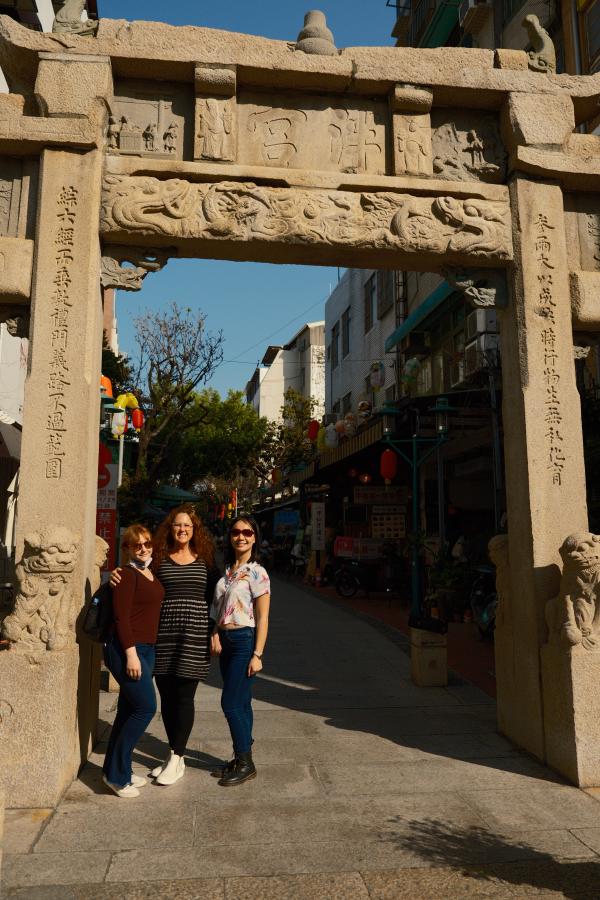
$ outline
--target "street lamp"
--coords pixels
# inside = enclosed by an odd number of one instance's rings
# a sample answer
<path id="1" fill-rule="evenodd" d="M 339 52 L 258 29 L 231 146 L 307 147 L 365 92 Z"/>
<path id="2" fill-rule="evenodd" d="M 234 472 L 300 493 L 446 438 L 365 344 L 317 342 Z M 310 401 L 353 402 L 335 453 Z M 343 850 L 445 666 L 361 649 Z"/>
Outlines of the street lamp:
<path id="1" fill-rule="evenodd" d="M 395 407 L 387 406 L 382 407 L 383 427 L 383 443 L 394 450 L 410 467 L 412 479 L 412 517 L 413 541 L 411 552 L 411 608 L 410 619 L 416 621 L 421 617 L 421 576 L 418 540 L 419 526 L 419 469 L 434 452 L 438 452 L 438 483 L 440 478 L 441 447 L 449 438 L 449 414 L 455 409 L 450 406 L 447 398 L 440 397 L 436 399 L 436 404 L 428 410 L 435 415 L 435 437 L 419 437 L 417 421 L 412 437 L 400 439 L 395 437 L 396 430 L 395 419 L 402 412 Z M 439 495 L 442 505 L 440 512 L 441 518 L 440 525 L 443 532 L 443 485 L 438 485 Z M 410 445 L 410 455 L 404 451 L 400 445 Z"/>

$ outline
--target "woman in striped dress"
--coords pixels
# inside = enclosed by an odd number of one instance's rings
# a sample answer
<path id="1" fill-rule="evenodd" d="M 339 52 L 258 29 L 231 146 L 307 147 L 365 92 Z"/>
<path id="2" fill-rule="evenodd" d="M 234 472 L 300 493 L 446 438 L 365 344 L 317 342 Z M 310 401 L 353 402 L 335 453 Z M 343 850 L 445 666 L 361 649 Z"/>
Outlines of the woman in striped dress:
<path id="1" fill-rule="evenodd" d="M 173 784 L 183 776 L 185 771 L 184 753 L 194 720 L 194 699 L 199 682 L 207 677 L 210 664 L 210 636 L 213 626 L 209 621 L 208 612 L 216 583 L 221 575 L 214 565 L 214 547 L 212 539 L 201 523 L 192 505 L 185 505 L 172 510 L 157 530 L 154 540 L 152 569 L 165 589 L 157 638 L 154 676 L 161 699 L 161 712 L 170 750 L 167 759 L 152 771 L 157 783 L 163 785 Z"/>

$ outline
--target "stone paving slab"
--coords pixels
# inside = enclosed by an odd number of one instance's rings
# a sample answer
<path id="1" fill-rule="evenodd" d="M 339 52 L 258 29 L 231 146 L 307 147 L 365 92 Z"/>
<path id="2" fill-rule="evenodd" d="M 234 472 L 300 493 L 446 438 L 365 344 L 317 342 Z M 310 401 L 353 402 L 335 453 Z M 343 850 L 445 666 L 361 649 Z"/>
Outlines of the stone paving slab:
<path id="1" fill-rule="evenodd" d="M 565 785 L 547 783 L 527 786 L 527 789 L 515 789 L 472 791 L 460 789 L 460 794 L 485 820 L 489 827 L 494 828 L 500 833 L 505 829 L 531 829 L 549 827 L 571 828 L 592 827 L 598 825 L 600 818 L 600 807 L 597 801 L 588 797 L 585 793 Z"/>
<path id="2" fill-rule="evenodd" d="M 2 870 L 2 884 L 7 887 L 28 887 L 38 885 L 74 885 L 91 882 L 101 882 L 105 879 L 111 858 L 111 853 L 104 851 L 88 851 L 84 852 L 66 851 L 66 852 L 46 854 L 6 854 L 3 859 Z"/>
<path id="3" fill-rule="evenodd" d="M 5 824 L 4 853 L 26 853 L 32 850 L 34 843 L 45 826 L 53 812 L 53 809 L 11 809 L 5 811 Z"/>
<path id="4" fill-rule="evenodd" d="M 364 881 L 358 872 L 349 874 L 303 875 L 283 877 L 259 878 L 246 877 L 226 879 L 225 900 L 369 900 L 369 893 Z"/>

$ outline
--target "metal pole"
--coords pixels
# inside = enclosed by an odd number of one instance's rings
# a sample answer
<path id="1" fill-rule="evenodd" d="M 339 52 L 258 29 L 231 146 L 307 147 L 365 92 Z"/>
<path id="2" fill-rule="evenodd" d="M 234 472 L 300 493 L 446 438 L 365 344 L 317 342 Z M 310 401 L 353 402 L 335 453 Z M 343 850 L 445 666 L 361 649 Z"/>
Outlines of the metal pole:
<path id="1" fill-rule="evenodd" d="M 119 443 L 118 466 L 118 486 L 120 487 L 122 483 L 123 468 L 124 446 L 124 434 L 119 435 Z"/>
<path id="2" fill-rule="evenodd" d="M 418 445 L 416 433 L 412 438 L 412 515 L 413 537 L 412 562 L 412 593 L 411 616 L 419 618 L 421 611 L 420 584 L 419 549 L 418 545 L 419 525 L 419 493 L 418 470 Z"/>
<path id="3" fill-rule="evenodd" d="M 439 548 L 440 556 L 445 556 L 445 543 L 446 539 L 445 532 L 445 502 L 444 479 L 443 442 L 439 441 L 437 448 L 437 471 L 438 493 L 438 518 Z"/>

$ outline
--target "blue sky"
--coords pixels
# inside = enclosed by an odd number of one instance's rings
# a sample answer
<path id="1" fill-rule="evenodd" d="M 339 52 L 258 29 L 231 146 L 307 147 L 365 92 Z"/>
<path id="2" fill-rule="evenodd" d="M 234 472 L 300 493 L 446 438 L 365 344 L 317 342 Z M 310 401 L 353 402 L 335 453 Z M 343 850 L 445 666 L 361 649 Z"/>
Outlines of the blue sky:
<path id="1" fill-rule="evenodd" d="M 268 344 L 286 343 L 304 322 L 324 318 L 324 301 L 339 277 L 337 269 L 329 267 L 280 266 L 207 260 L 171 260 L 162 272 L 149 275 L 140 293 L 120 293 L 116 299 L 121 351 L 132 353 L 134 346 L 134 319 L 149 309 L 154 310 L 172 301 L 203 311 L 207 317 L 207 329 L 214 331 L 223 330 L 226 339 L 224 347 L 225 361 L 214 374 L 210 386 L 225 394 L 229 388 L 243 389 Z M 284 40 L 294 40 L 302 26 L 305 12 L 315 7 L 324 11 L 338 47 L 366 45 L 392 45 L 390 34 L 395 20 L 395 10 L 386 6 L 386 0 L 334 0 L 314 4 L 307 0 L 261 0 L 260 4 L 232 0 L 222 3 L 179 0 L 170 4 L 156 0 L 99 0 L 99 10 L 102 17 L 154 20 L 177 25 L 196 25 L 259 35 Z"/>

